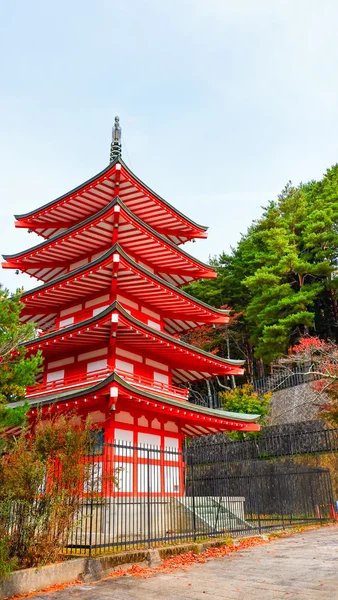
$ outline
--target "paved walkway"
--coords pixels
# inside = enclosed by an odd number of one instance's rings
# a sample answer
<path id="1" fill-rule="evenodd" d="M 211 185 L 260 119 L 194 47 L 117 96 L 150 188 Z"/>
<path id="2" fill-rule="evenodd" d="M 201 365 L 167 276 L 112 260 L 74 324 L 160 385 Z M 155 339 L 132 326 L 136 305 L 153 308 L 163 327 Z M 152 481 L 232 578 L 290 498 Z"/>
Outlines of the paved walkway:
<path id="1" fill-rule="evenodd" d="M 154 575 L 148 579 L 140 579 L 129 576 L 68 588 L 62 591 L 46 595 L 38 594 L 34 598 L 61 600 L 75 599 L 86 600 L 263 600 L 295 599 L 300 600 L 338 600 L 338 527 L 328 527 L 320 530 L 314 530 L 275 541 L 266 545 L 250 548 L 221 559 L 211 559 L 205 564 L 198 564 L 185 571 L 176 571 L 175 573 Z"/>

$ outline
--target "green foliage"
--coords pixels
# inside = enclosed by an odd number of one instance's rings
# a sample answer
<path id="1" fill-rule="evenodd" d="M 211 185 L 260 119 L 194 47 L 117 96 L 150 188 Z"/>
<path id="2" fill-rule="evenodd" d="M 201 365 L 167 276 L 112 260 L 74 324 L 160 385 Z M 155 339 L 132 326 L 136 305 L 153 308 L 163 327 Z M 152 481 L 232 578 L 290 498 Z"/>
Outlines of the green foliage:
<path id="1" fill-rule="evenodd" d="M 241 387 L 238 387 L 233 390 L 220 393 L 219 396 L 224 410 L 239 413 L 260 415 L 259 424 L 264 427 L 267 423 L 267 419 L 270 409 L 271 393 L 266 393 L 260 397 L 254 390 L 252 385 L 247 384 Z M 243 439 L 244 435 L 249 436 L 256 436 L 256 433 L 247 434 L 237 431 L 228 434 L 229 437 L 233 439 Z"/>
<path id="2" fill-rule="evenodd" d="M 249 232 L 251 249 L 259 256 L 259 263 L 252 275 L 248 275 L 244 281 L 250 292 L 251 296 L 247 306 L 245 317 L 250 329 L 250 339 L 255 348 L 255 355 L 269 363 L 285 352 L 287 348 L 299 334 L 309 330 L 314 323 L 313 303 L 324 288 L 325 279 L 330 275 L 333 267 L 326 261 L 313 259 L 311 253 L 306 250 L 304 242 L 304 231 L 313 196 L 313 184 L 296 188 L 288 185 L 279 197 L 277 203 L 271 202 L 260 221 Z M 246 238 L 239 243 L 246 244 Z"/>
<path id="3" fill-rule="evenodd" d="M 23 408 L 7 408 L 5 404 L 23 399 L 25 394 L 25 386 L 34 384 L 42 363 L 42 357 L 40 352 L 33 356 L 28 356 L 25 348 L 22 344 L 35 337 L 34 324 L 20 324 L 20 315 L 23 305 L 20 300 L 20 289 L 11 297 L 8 290 L 0 288 L 0 431 L 6 428 L 23 424 L 27 406 Z"/>
<path id="4" fill-rule="evenodd" d="M 16 568 L 17 564 L 16 560 L 14 558 L 10 558 L 8 544 L 6 539 L 0 539 L 0 579 L 3 578 L 8 577 L 12 571 Z M 2 511 L 0 505 L 0 522 L 4 517 L 9 518 L 10 510 Z"/>
<path id="5" fill-rule="evenodd" d="M 329 169 L 321 181 L 293 186 L 289 183 L 275 201 L 271 201 L 263 211 L 262 217 L 252 224 L 229 255 L 223 254 L 211 260 L 218 273 L 218 278 L 194 282 L 186 288 L 188 292 L 204 301 L 217 306 L 224 304 L 231 306 L 235 313 L 243 313 L 236 323 L 237 333 L 231 333 L 231 350 L 240 349 L 247 359 L 247 366 L 254 371 L 250 362 L 255 356 L 256 372 L 261 360 L 267 365 L 282 355 L 304 334 L 317 332 L 321 337 L 338 340 L 338 317 L 337 298 L 338 280 L 336 276 L 338 263 L 338 164 Z"/>

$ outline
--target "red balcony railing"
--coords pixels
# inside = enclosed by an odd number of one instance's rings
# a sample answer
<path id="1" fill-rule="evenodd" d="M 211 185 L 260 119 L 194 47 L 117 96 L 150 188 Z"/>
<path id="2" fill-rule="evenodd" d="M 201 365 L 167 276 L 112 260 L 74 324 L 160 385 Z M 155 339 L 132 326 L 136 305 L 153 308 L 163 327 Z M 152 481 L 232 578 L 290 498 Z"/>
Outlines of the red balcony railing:
<path id="1" fill-rule="evenodd" d="M 26 397 L 38 396 L 39 395 L 46 394 L 68 388 L 84 387 L 84 386 L 93 384 L 106 378 L 113 370 L 112 368 L 108 367 L 107 368 L 87 373 L 79 374 L 72 376 L 70 376 L 44 383 L 39 383 L 33 386 L 28 386 L 26 389 Z"/>
<path id="2" fill-rule="evenodd" d="M 117 369 L 116 368 L 116 373 L 128 382 L 140 387 L 154 391 L 159 391 L 163 394 L 186 399 L 188 398 L 189 390 L 186 388 L 181 388 L 157 381 L 154 381 L 154 379 L 132 373 L 130 373 Z"/>
<path id="3" fill-rule="evenodd" d="M 59 390 L 79 387 L 83 387 L 94 384 L 106 378 L 114 370 L 111 366 L 106 368 L 88 373 L 73 375 L 45 383 L 40 383 L 26 388 L 26 397 L 31 397 L 45 395 Z M 133 384 L 135 386 L 150 390 L 154 392 L 159 392 L 168 396 L 186 400 L 189 392 L 187 388 L 181 388 L 164 383 L 156 381 L 150 378 L 135 374 L 129 373 L 116 369 L 116 373 L 122 377 L 126 381 Z"/>

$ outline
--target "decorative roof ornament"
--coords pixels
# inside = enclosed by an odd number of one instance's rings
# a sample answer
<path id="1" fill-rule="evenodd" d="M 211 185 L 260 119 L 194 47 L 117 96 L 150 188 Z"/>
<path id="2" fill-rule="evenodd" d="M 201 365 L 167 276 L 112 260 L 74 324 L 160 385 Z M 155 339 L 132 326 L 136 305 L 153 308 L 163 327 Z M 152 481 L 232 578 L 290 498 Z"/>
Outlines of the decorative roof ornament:
<path id="1" fill-rule="evenodd" d="M 112 130 L 112 139 L 110 151 L 110 163 L 111 163 L 117 158 L 121 156 L 121 128 L 119 122 L 119 118 L 117 115 L 115 118 L 115 122 L 114 126 Z"/>

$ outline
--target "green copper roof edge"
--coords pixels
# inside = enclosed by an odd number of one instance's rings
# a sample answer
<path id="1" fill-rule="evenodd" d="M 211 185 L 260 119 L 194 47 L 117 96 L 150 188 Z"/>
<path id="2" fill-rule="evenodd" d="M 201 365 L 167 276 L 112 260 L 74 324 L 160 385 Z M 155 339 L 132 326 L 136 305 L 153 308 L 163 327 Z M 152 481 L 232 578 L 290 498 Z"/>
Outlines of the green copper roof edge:
<path id="1" fill-rule="evenodd" d="M 115 301 L 104 310 L 96 315 L 89 318 L 83 321 L 64 327 L 60 330 L 47 333 L 22 344 L 22 346 L 31 346 L 50 339 L 56 337 L 64 335 L 81 328 L 86 327 L 107 316 L 114 310 L 116 310 L 129 321 L 135 325 L 138 328 L 144 329 L 153 336 L 158 336 L 171 343 L 185 348 L 192 352 L 198 353 L 204 356 L 210 360 L 216 360 L 224 364 L 232 366 L 241 366 L 246 362 L 242 360 L 226 359 L 217 356 L 195 347 L 169 335 L 169 334 L 155 330 L 131 315 L 124 309 L 118 301 Z"/>
<path id="2" fill-rule="evenodd" d="M 77 186 L 68 192 L 45 204 L 27 213 L 19 214 L 14 216 L 17 220 L 22 219 L 28 218 L 28 217 L 32 216 L 41 210 L 45 209 L 52 206 L 61 200 L 65 199 L 68 196 L 75 193 L 85 186 L 91 183 L 101 176 L 105 174 L 119 162 L 121 161 L 117 157 L 116 159 L 96 175 L 90 178 L 83 183 Z"/>
<path id="3" fill-rule="evenodd" d="M 116 159 L 100 172 L 83 183 L 66 193 L 30 212 L 13 216 L 18 220 L 27 218 L 42 210 L 52 206 L 58 202 L 75 193 L 105 174 L 119 162 L 128 173 L 133 178 L 148 191 L 169 208 L 176 213 L 193 226 L 199 229 L 206 231 L 209 227 L 198 224 L 182 213 L 168 202 L 161 197 L 135 175 L 124 162 L 121 157 L 117 157 Z"/>
<path id="4" fill-rule="evenodd" d="M 172 210 L 194 226 L 202 230 L 207 231 L 209 226 L 204 226 L 199 224 L 195 222 L 177 209 L 167 201 L 165 200 L 155 192 L 133 173 L 121 158 L 120 162 L 127 172 L 132 177 L 141 185 L 148 191 L 167 206 Z"/>
<path id="5" fill-rule="evenodd" d="M 91 269 L 98 265 L 117 252 L 130 264 L 159 283 L 170 289 L 175 293 L 178 293 L 199 305 L 222 316 L 228 315 L 232 311 L 219 309 L 211 306 L 201 300 L 195 298 L 180 288 L 176 288 L 175 285 L 168 282 L 156 274 L 151 272 L 147 268 L 140 265 L 133 260 L 122 248 L 119 243 L 115 243 L 105 254 L 91 262 L 76 269 L 70 273 L 67 273 L 28 291 L 23 293 L 21 297 L 24 301 L 25 296 L 29 296 L 49 287 L 51 287 L 71 277 L 76 276 L 87 270 Z"/>
<path id="6" fill-rule="evenodd" d="M 216 271 L 213 267 L 204 263 L 198 259 L 192 256 L 182 249 L 180 248 L 170 240 L 155 230 L 145 223 L 124 205 L 123 201 L 117 196 L 100 211 L 68 229 L 66 233 L 68 234 L 74 232 L 82 227 L 103 216 L 107 212 L 116 204 L 117 204 L 133 219 L 157 238 L 162 240 L 166 244 L 170 246 L 173 250 L 178 251 L 189 259 L 203 267 L 211 271 Z M 66 232 L 62 232 L 44 241 L 37 245 L 13 255 L 2 255 L 5 261 L 17 258 L 26 254 L 40 249 L 64 237 Z"/>
<path id="7" fill-rule="evenodd" d="M 110 249 L 101 256 L 93 261 L 75 269 L 72 272 L 61 275 L 52 280 L 49 281 L 29 290 L 23 292 L 20 298 L 24 301 L 25 296 L 29 296 L 47 288 L 56 285 L 64 280 L 66 280 L 71 277 L 76 276 L 87 270 L 92 268 L 98 265 L 105 260 L 111 256 L 118 248 L 118 244 L 114 244 Z"/>
<path id="8" fill-rule="evenodd" d="M 187 408 L 187 411 L 194 412 L 211 416 L 217 416 L 221 418 L 231 418 L 244 421 L 253 421 L 259 419 L 260 415 L 251 415 L 208 408 L 193 404 L 193 403 L 176 400 L 162 396 L 158 394 L 155 394 L 146 390 L 145 391 L 141 390 L 145 396 L 154 399 L 161 399 L 162 402 L 165 398 L 166 403 L 179 408 Z M 134 386 L 130 383 L 121 378 L 118 374 L 114 373 L 114 380 L 130 391 L 136 392 L 140 393 L 140 388 Z"/>
<path id="9" fill-rule="evenodd" d="M 76 231 L 82 227 L 97 219 L 101 217 L 113 207 L 117 202 L 118 196 L 117 196 L 98 212 L 91 216 L 67 229 L 67 232 L 61 232 L 50 238 L 45 240 L 39 244 L 35 246 L 29 248 L 16 254 L 10 255 L 2 255 L 5 260 L 10 260 L 24 255 L 30 252 L 33 252 L 49 245 L 63 238 L 65 234 L 69 234 Z"/>
<path id="10" fill-rule="evenodd" d="M 187 402 L 178 400 L 174 400 L 166 396 L 136 387 L 126 381 L 116 373 L 114 372 L 105 379 L 93 386 L 87 386 L 81 389 L 65 391 L 41 398 L 36 398 L 31 400 L 27 399 L 23 401 L 14 402 L 7 405 L 11 409 L 23 405 L 26 401 L 32 406 L 42 406 L 46 404 L 50 404 L 52 399 L 56 402 L 68 401 L 82 396 L 85 392 L 89 395 L 99 391 L 110 383 L 116 382 L 129 391 L 146 397 L 147 398 L 174 406 L 191 412 L 224 419 L 232 419 L 243 422 L 256 422 L 261 416 L 242 413 L 237 413 L 203 407 Z M 61 397 L 65 396 L 64 401 Z"/>

